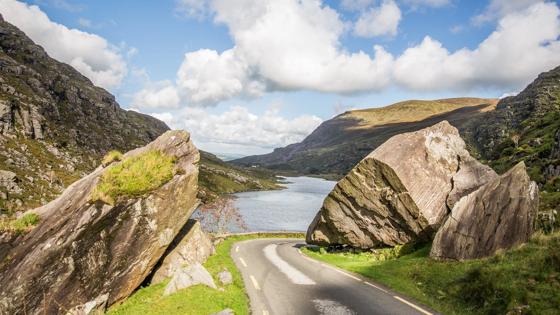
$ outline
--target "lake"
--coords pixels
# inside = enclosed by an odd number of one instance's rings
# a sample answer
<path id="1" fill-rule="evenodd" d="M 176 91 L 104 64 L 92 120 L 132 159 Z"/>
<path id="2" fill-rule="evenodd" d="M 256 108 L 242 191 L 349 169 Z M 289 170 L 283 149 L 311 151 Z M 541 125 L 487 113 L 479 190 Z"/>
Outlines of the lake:
<path id="1" fill-rule="evenodd" d="M 248 192 L 233 194 L 236 196 L 235 205 L 239 210 L 247 226 L 248 232 L 255 231 L 306 231 L 309 225 L 318 211 L 321 207 L 324 199 L 334 187 L 336 182 L 316 178 L 306 177 L 286 177 L 286 189 L 281 190 Z"/>

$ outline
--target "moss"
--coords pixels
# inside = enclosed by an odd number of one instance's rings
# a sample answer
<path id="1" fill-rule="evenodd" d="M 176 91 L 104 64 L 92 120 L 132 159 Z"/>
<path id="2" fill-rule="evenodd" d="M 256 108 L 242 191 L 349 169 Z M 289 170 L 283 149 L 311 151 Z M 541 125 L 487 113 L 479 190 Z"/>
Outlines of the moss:
<path id="1" fill-rule="evenodd" d="M 4 232 L 8 231 L 18 233 L 23 233 L 28 231 L 40 222 L 40 218 L 37 214 L 33 213 L 29 213 L 18 219 L 6 219 L 0 220 L 0 232 Z"/>
<path id="2" fill-rule="evenodd" d="M 113 151 L 109 151 L 103 158 L 102 161 L 102 165 L 105 166 L 106 166 L 114 162 L 122 161 L 123 157 L 123 154 L 120 152 L 116 150 L 111 150 Z"/>
<path id="3" fill-rule="evenodd" d="M 95 201 L 100 200 L 112 205 L 119 196 L 139 196 L 158 188 L 172 179 L 175 174 L 175 157 L 166 155 L 160 151 L 155 150 L 151 150 L 136 156 L 130 157 L 125 159 L 120 163 L 113 165 L 106 169 L 101 176 L 98 184 L 91 196 L 91 201 Z"/>

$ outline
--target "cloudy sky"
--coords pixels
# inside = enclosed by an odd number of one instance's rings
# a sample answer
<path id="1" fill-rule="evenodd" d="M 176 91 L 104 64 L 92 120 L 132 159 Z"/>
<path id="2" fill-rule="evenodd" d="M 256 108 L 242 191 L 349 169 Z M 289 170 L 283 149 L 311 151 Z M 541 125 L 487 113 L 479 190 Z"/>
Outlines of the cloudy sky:
<path id="1" fill-rule="evenodd" d="M 270 152 L 273 148 L 299 141 L 323 121 L 348 109 L 378 107 L 406 99 L 427 99 L 462 96 L 497 97 L 519 91 L 539 73 L 560 65 L 560 10 L 558 1 L 526 0 L 258 0 L 178 0 L 160 1 L 0 0 L 0 12 L 6 20 L 20 28 L 54 58 L 72 65 L 96 84 L 114 93 L 122 107 L 155 115 L 173 127 L 190 130 L 198 147 L 212 152 L 250 154 Z"/>

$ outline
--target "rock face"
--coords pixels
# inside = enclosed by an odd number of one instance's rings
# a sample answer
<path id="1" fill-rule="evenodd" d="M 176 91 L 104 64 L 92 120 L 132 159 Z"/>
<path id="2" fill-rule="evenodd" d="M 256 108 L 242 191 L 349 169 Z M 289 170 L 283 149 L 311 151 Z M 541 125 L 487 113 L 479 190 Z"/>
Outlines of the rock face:
<path id="1" fill-rule="evenodd" d="M 331 245 L 342 244 L 360 248 L 370 248 L 380 246 L 392 246 L 426 238 L 436 231 L 448 213 L 449 206 L 454 204 L 460 197 L 474 190 L 497 176 L 490 168 L 479 163 L 470 156 L 456 128 L 445 121 L 416 132 L 406 133 L 393 137 L 367 156 L 345 177 L 340 181 L 325 200 L 323 206 L 310 226 L 307 233 L 307 242 L 322 245 Z"/>
<path id="2" fill-rule="evenodd" d="M 169 131 L 147 146 L 128 152 L 125 157 L 134 156 L 150 150 L 159 150 L 164 154 L 176 157 L 175 165 L 177 172 L 170 181 L 150 192 L 138 197 L 119 197 L 113 206 L 99 201 L 92 203 L 89 198 L 105 168 L 99 167 L 94 172 L 70 186 L 58 199 L 34 211 L 41 217 L 40 224 L 27 234 L 14 241 L 12 249 L 0 254 L 1 261 L 0 268 L 0 311 L 4 314 L 41 314 L 59 314 L 81 305 L 90 306 L 107 295 L 107 306 L 126 297 L 137 288 L 150 273 L 179 231 L 186 223 L 198 202 L 196 197 L 199 153 L 190 140 L 189 133 L 178 131 Z"/>
<path id="3" fill-rule="evenodd" d="M 202 230 L 198 221 L 194 220 L 190 220 L 177 236 L 172 244 L 170 245 L 160 266 L 156 268 L 150 283 L 158 283 L 169 277 L 173 276 L 177 270 L 187 267 L 196 263 L 202 263 L 206 261 L 208 257 L 214 253 L 214 247 L 209 237 Z"/>
<path id="4" fill-rule="evenodd" d="M 93 171 L 105 153 L 110 150 L 120 150 L 124 152 L 147 144 L 169 129 L 163 122 L 146 115 L 121 109 L 113 96 L 102 88 L 94 86 L 92 82 L 70 66 L 50 58 L 45 51 L 14 26 L 0 17 L 0 169 L 14 172 L 20 180 L 21 192 L 9 194 L 6 202 L 0 202 L 0 214 L 35 208 L 55 198 L 71 183 Z"/>
<path id="5" fill-rule="evenodd" d="M 503 175 L 489 182 L 475 191 L 459 200 L 455 205 L 451 214 L 435 236 L 431 251 L 430 256 L 437 259 L 448 259 L 461 260 L 486 257 L 492 255 L 499 249 L 508 249 L 516 245 L 526 242 L 532 234 L 534 221 L 537 215 L 539 198 L 537 184 L 529 179 L 523 161 Z"/>

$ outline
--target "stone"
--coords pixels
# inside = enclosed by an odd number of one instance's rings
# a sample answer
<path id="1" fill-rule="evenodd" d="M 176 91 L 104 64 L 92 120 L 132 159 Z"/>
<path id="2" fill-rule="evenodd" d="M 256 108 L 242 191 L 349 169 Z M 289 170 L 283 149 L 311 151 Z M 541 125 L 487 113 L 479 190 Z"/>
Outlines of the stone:
<path id="1" fill-rule="evenodd" d="M 206 269 L 199 263 L 196 263 L 191 266 L 184 268 L 176 270 L 175 273 L 166 287 L 164 291 L 164 296 L 172 294 L 182 289 L 188 288 L 188 287 L 200 284 L 205 285 L 213 289 L 217 289 L 212 277 Z"/>
<path id="2" fill-rule="evenodd" d="M 183 131 L 169 131 L 146 146 L 126 153 L 125 158 L 135 156 L 150 150 L 158 150 L 167 155 L 175 157 L 176 173 L 167 183 L 141 196 L 116 198 L 114 206 L 101 201 L 91 202 L 91 195 L 105 169 L 101 166 L 85 177 L 68 187 L 58 198 L 44 206 L 33 210 L 40 218 L 39 224 L 10 244 L 0 244 L 0 257 L 10 257 L 9 261 L 4 260 L 0 267 L 0 309 L 7 314 L 23 314 L 23 310 L 30 314 L 58 314 L 94 300 L 101 295 L 108 294 L 107 307 L 129 296 L 149 275 L 177 234 L 186 223 L 198 204 L 197 193 L 199 152 L 192 143 L 189 134 Z"/>
<path id="3" fill-rule="evenodd" d="M 7 191 L 9 193 L 16 194 L 20 194 L 22 193 L 22 189 L 18 186 L 18 180 L 17 175 L 13 172 L 4 170 L 0 170 L 0 187 L 4 187 Z"/>
<path id="4" fill-rule="evenodd" d="M 211 314 L 212 315 L 235 315 L 235 314 L 233 310 L 228 308 L 229 309 L 225 309 L 217 313 Z"/>
<path id="5" fill-rule="evenodd" d="M 526 171 L 525 163 L 521 162 L 503 175 L 491 181 L 459 200 L 455 205 L 450 215 L 435 236 L 430 254 L 432 258 L 441 259 L 462 260 L 486 257 L 494 254 L 501 249 L 508 249 L 528 241 L 533 232 L 535 218 L 537 217 L 539 198 L 537 183 L 531 181 Z"/>
<path id="6" fill-rule="evenodd" d="M 151 280 L 151 284 L 159 283 L 169 277 L 173 276 L 178 270 L 196 263 L 204 263 L 210 255 L 214 254 L 214 247 L 208 235 L 202 230 L 199 222 L 191 219 L 183 228 L 169 247 L 160 265 L 156 268 Z"/>
<path id="7" fill-rule="evenodd" d="M 349 245 L 353 247 L 366 249 L 384 246 L 392 246 L 428 239 L 442 223 L 449 212 L 449 204 L 453 204 L 462 196 L 476 189 L 497 176 L 492 169 L 478 162 L 469 155 L 457 129 L 444 121 L 431 127 L 414 132 L 401 134 L 391 138 L 367 156 L 339 182 L 325 200 L 322 207 L 308 229 L 307 243 L 319 245 Z"/>
<path id="8" fill-rule="evenodd" d="M 101 315 L 105 314 L 106 306 L 107 306 L 108 294 L 103 294 L 95 299 L 84 304 L 79 306 L 75 307 L 66 313 L 66 315 Z"/>
<path id="9" fill-rule="evenodd" d="M 227 285 L 232 283 L 233 282 L 233 278 L 231 273 L 227 270 L 223 270 L 225 271 L 219 272 L 217 276 L 222 285 Z"/>

